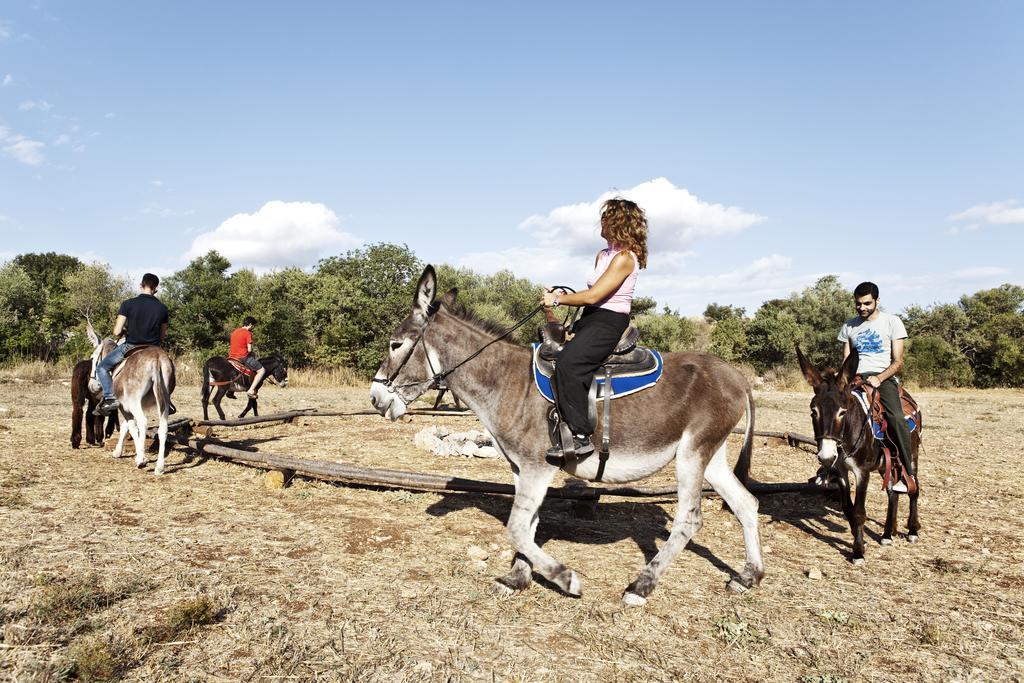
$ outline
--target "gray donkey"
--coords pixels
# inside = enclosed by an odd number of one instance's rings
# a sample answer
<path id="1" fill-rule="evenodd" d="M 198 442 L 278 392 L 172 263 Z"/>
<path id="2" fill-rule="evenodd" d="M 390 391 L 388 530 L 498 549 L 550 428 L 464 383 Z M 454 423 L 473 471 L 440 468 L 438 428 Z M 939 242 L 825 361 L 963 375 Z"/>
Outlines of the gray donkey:
<path id="1" fill-rule="evenodd" d="M 631 605 L 643 605 L 664 572 L 702 525 L 701 490 L 705 480 L 721 495 L 742 524 L 746 553 L 745 567 L 729 584 L 730 589 L 741 592 L 758 585 L 764 573 L 758 526 L 758 503 L 733 472 L 726 461 L 726 439 L 745 414 L 747 427 L 736 470 L 745 478 L 750 461 L 754 423 L 754 406 L 749 386 L 738 371 L 714 356 L 692 353 L 664 353 L 664 378 L 650 389 L 618 399 L 611 420 L 611 433 L 616 437 L 601 480 L 610 483 L 632 482 L 654 474 L 674 459 L 678 486 L 678 508 L 668 541 L 625 590 L 622 600 Z M 546 554 L 534 541 L 541 505 L 558 467 L 545 461 L 549 440 L 546 416 L 549 404 L 534 388 L 531 372 L 532 350 L 500 340 L 444 378 L 447 384 L 480 419 L 511 466 L 516 492 L 506 530 L 516 553 L 509 574 L 495 580 L 500 591 L 527 589 L 535 571 L 570 596 L 582 595 L 578 574 Z M 427 265 L 418 283 L 411 312 L 391 335 L 389 354 L 371 384 L 371 403 L 383 415 L 395 421 L 406 412 L 407 405 L 433 386 L 438 375 L 457 366 L 498 336 L 457 306 L 455 289 L 435 302 L 436 273 Z M 562 466 L 571 475 L 592 481 L 597 478 L 597 455 Z"/>
<path id="2" fill-rule="evenodd" d="M 168 417 L 172 411 L 171 395 L 175 387 L 175 364 L 164 350 L 154 345 L 132 350 L 114 375 L 114 391 L 120 404 L 121 422 L 118 441 L 111 455 L 116 458 L 121 457 L 126 437 L 130 432 L 136 451 L 135 463 L 140 468 L 146 467 L 148 461 L 144 446 L 147 427 L 146 409 L 155 407 L 158 417 L 158 431 L 159 449 L 154 473 L 158 475 L 164 473 L 168 422 Z M 93 371 L 100 360 L 114 348 L 114 341 L 108 338 L 101 340 L 93 329 L 90 321 L 87 325 L 87 334 L 96 347 L 92 357 Z"/>

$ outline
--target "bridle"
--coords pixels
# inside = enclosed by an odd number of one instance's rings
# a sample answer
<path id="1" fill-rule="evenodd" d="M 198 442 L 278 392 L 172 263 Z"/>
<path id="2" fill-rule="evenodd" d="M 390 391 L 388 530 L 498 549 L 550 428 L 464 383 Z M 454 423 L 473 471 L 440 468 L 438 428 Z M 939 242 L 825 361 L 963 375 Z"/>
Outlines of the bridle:
<path id="1" fill-rule="evenodd" d="M 842 433 L 838 435 L 834 434 L 835 425 L 836 419 L 831 420 L 831 427 L 824 434 L 818 424 L 823 421 L 819 415 L 818 419 L 813 420 L 814 436 L 820 451 L 822 439 L 830 439 L 836 442 L 836 455 L 829 467 L 831 469 L 835 469 L 835 465 L 838 460 L 840 455 L 844 453 L 844 437 Z M 849 451 L 848 455 L 856 454 L 863 447 L 867 430 L 861 429 L 859 437 L 854 445 Z M 843 397 L 850 392 L 858 384 L 852 383 L 845 388 L 838 391 Z M 845 407 L 845 412 L 839 421 L 841 426 L 840 429 L 845 431 L 846 415 L 850 409 Z"/>
<path id="2" fill-rule="evenodd" d="M 543 309 L 543 305 L 538 305 L 522 318 L 500 335 L 487 343 L 479 349 L 446 371 L 439 372 L 435 370 L 424 340 L 425 333 L 436 313 L 436 309 L 428 314 L 427 320 L 417 337 L 402 360 L 390 375 L 385 378 L 373 378 L 372 382 L 381 384 L 388 389 L 396 392 L 402 388 L 430 383 L 424 391 L 438 388 L 443 381 L 456 370 L 478 356 L 491 345 L 505 338 L 521 327 Z M 422 345 L 432 376 L 428 378 L 399 384 L 394 383 L 416 350 L 417 344 Z"/>

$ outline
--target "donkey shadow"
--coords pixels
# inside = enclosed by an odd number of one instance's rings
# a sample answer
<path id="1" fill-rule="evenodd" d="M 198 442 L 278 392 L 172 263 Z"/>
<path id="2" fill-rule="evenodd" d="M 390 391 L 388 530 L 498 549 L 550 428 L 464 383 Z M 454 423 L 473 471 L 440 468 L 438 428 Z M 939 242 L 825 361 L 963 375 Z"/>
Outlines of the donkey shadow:
<path id="1" fill-rule="evenodd" d="M 591 545 L 608 545 L 624 540 L 632 540 L 644 556 L 645 563 L 650 562 L 659 550 L 657 543 L 667 541 L 673 517 L 657 503 L 632 501 L 614 502 L 600 501 L 595 505 L 588 501 L 549 498 L 543 503 L 535 538 L 539 547 L 551 540 L 560 540 Z M 504 527 L 511 511 L 512 498 L 498 495 L 441 492 L 441 499 L 428 507 L 425 511 L 432 516 L 439 517 L 469 509 L 476 509 L 493 517 Z M 707 548 L 691 539 L 685 548 L 707 561 L 718 570 L 733 575 L 737 572 Z"/>
<path id="2" fill-rule="evenodd" d="M 847 555 L 852 554 L 853 546 L 850 527 L 843 511 L 839 491 L 834 491 L 815 493 L 790 493 L 760 496 L 759 514 L 770 516 L 773 523 L 787 524 Z M 869 515 L 868 520 L 873 526 L 865 525 L 864 534 L 876 542 L 880 541 L 884 523 Z"/>

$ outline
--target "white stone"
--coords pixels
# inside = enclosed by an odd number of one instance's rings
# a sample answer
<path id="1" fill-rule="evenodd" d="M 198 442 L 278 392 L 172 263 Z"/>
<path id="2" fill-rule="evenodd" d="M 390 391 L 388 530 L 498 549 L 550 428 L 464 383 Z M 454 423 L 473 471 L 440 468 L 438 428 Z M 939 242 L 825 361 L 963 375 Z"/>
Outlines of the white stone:
<path id="1" fill-rule="evenodd" d="M 477 455 L 478 448 L 475 443 L 471 441 L 468 441 L 463 444 L 459 450 L 459 454 L 464 456 L 471 457 Z"/>
<path id="2" fill-rule="evenodd" d="M 488 559 L 489 555 L 488 551 L 481 547 L 475 544 L 467 547 L 466 552 L 467 557 L 473 560 L 484 560 Z"/>
<path id="3" fill-rule="evenodd" d="M 430 432 L 430 427 L 417 433 L 414 437 L 414 443 L 418 448 L 436 453 L 438 447 L 443 443 L 434 434 Z"/>
<path id="4" fill-rule="evenodd" d="M 485 561 L 481 560 L 474 560 L 470 563 L 477 571 L 481 573 L 485 573 L 489 571 L 488 565 Z"/>
<path id="5" fill-rule="evenodd" d="M 818 580 L 822 579 L 822 573 L 820 569 L 816 567 L 809 569 L 806 573 L 808 579 L 813 580 Z"/>
<path id="6" fill-rule="evenodd" d="M 475 456 L 481 458 L 496 458 L 500 455 L 494 447 L 486 445 L 478 447 Z"/>

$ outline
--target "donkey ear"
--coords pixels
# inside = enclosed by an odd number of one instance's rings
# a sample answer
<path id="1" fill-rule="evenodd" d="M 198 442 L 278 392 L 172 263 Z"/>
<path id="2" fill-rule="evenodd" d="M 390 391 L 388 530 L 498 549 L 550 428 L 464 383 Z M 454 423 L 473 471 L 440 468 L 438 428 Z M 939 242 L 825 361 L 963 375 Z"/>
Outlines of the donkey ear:
<path id="1" fill-rule="evenodd" d="M 91 323 L 91 319 L 87 318 L 87 327 L 86 329 L 87 335 L 94 347 L 99 346 L 100 340 Z"/>
<path id="2" fill-rule="evenodd" d="M 840 370 L 838 377 L 839 384 L 844 387 L 856 376 L 859 363 L 859 354 L 855 347 L 851 344 L 850 352 L 843 364 Z"/>
<path id="3" fill-rule="evenodd" d="M 813 388 L 817 388 L 823 381 L 822 377 L 818 370 L 808 361 L 802 353 L 798 342 L 795 346 L 797 358 L 802 372 L 805 378 Z"/>
<path id="4" fill-rule="evenodd" d="M 458 292 L 458 288 L 452 288 L 444 295 L 442 297 L 440 301 L 441 304 L 449 308 L 455 305 Z"/>
<path id="5" fill-rule="evenodd" d="M 420 278 L 414 295 L 413 304 L 413 312 L 421 314 L 425 319 L 431 313 L 436 293 L 436 275 L 435 271 L 431 265 L 427 265 Z"/>

